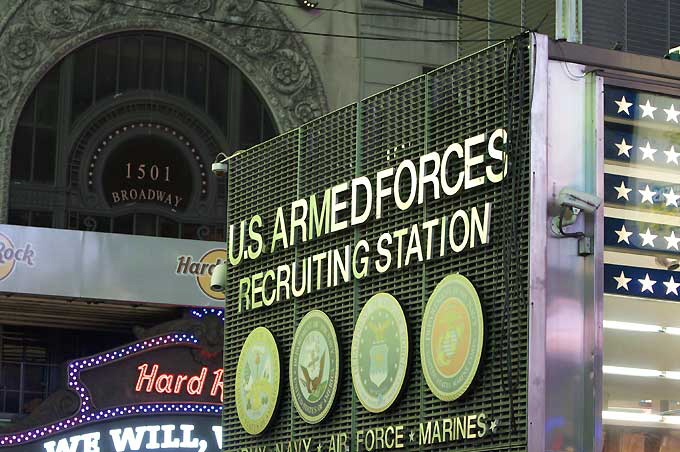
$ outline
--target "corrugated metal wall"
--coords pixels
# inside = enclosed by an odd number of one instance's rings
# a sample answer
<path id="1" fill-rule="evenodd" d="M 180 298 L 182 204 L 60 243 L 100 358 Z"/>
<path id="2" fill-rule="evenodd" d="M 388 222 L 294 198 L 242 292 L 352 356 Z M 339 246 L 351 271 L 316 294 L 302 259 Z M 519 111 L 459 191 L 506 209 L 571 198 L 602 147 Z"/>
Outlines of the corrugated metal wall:
<path id="1" fill-rule="evenodd" d="M 660 57 L 664 56 L 669 48 L 680 45 L 680 0 L 583 0 L 583 19 L 584 25 L 583 40 L 584 44 L 605 48 L 622 50 L 630 52 Z"/>
<path id="2" fill-rule="evenodd" d="M 554 38 L 555 22 L 555 0 L 459 0 L 459 9 L 460 13 L 524 26 L 533 29 L 538 27 L 538 31 Z M 501 39 L 516 35 L 520 30 L 514 27 L 463 19 L 459 23 L 460 39 Z M 462 42 L 459 48 L 459 58 L 480 50 L 494 42 L 472 42 L 468 43 Z"/>

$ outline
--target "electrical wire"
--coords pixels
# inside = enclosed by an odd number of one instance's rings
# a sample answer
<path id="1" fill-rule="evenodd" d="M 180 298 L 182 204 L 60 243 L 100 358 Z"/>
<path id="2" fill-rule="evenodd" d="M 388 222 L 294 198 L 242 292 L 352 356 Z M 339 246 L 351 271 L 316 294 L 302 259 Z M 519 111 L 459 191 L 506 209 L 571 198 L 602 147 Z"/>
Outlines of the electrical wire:
<path id="1" fill-rule="evenodd" d="M 444 17 L 440 17 L 429 15 L 410 15 L 400 14 L 378 13 L 357 12 L 348 10 L 327 8 L 316 6 L 312 10 L 325 11 L 335 13 L 339 13 L 358 16 L 378 17 L 401 18 L 435 21 L 443 21 L 448 22 L 464 20 L 471 21 L 476 19 L 465 19 Z M 288 7 L 301 8 L 296 4 L 285 3 L 273 0 L 257 0 L 262 3 Z M 422 9 L 425 14 L 429 10 Z"/>
<path id="2" fill-rule="evenodd" d="M 503 41 L 507 38 L 471 39 L 425 39 L 403 38 L 396 38 L 376 36 L 364 36 L 337 34 L 294 30 L 281 28 L 271 27 L 235 22 L 231 22 L 212 18 L 202 17 L 150 8 L 139 5 L 135 5 L 116 0 L 105 0 L 106 3 L 142 10 L 167 16 L 187 19 L 191 20 L 246 28 L 304 35 L 352 39 L 398 42 L 418 42 L 441 43 L 482 42 L 498 42 Z"/>

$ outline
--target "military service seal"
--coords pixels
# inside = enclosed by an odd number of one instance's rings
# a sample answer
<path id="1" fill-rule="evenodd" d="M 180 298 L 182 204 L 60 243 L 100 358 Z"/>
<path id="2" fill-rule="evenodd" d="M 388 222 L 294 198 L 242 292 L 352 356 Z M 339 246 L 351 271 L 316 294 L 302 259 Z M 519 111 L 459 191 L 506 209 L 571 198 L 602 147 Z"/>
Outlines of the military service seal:
<path id="1" fill-rule="evenodd" d="M 333 325 L 326 314 L 318 310 L 312 310 L 304 316 L 295 333 L 291 349 L 289 376 L 292 398 L 296 408 L 301 417 L 308 423 L 313 424 L 319 423 L 328 413 L 333 403 L 338 386 L 339 364 L 339 349 L 336 335 Z"/>
<path id="2" fill-rule="evenodd" d="M 236 370 L 235 394 L 237 413 L 240 421 L 245 431 L 253 435 L 261 433 L 268 425 L 273 415 L 278 400 L 280 377 L 280 364 L 277 346 L 273 336 L 269 330 L 263 327 L 258 327 L 249 334 L 242 348 Z"/>
<path id="3" fill-rule="evenodd" d="M 369 299 L 359 315 L 354 331 L 351 349 L 351 369 L 354 388 L 359 400 L 368 411 L 378 413 L 387 410 L 396 399 L 401 389 L 405 377 L 408 360 L 408 334 L 406 321 L 400 305 L 396 299 L 387 293 L 378 293 Z"/>
<path id="4" fill-rule="evenodd" d="M 437 286 L 429 299 L 424 312 L 422 323 L 420 343 L 421 362 L 426 382 L 434 395 L 444 401 L 453 401 L 462 395 L 470 385 L 475 375 L 481 356 L 483 341 L 483 316 L 479 298 L 474 287 L 466 277 L 458 274 L 445 277 Z"/>

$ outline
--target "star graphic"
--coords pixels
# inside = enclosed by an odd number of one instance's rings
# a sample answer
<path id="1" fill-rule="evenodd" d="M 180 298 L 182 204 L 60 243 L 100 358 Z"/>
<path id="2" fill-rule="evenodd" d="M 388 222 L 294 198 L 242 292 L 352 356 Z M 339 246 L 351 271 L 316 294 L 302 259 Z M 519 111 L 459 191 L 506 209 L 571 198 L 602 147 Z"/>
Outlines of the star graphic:
<path id="1" fill-rule="evenodd" d="M 618 113 L 624 112 L 628 115 L 630 115 L 629 109 L 633 104 L 627 101 L 624 95 L 621 99 L 620 101 L 613 101 L 617 104 L 618 108 L 617 114 Z"/>
<path id="2" fill-rule="evenodd" d="M 622 288 L 626 289 L 624 290 L 629 290 L 628 285 L 628 283 L 633 279 L 631 278 L 627 278 L 622 270 L 621 273 L 619 277 L 614 276 L 613 278 L 617 283 L 617 289 Z"/>
<path id="3" fill-rule="evenodd" d="M 489 428 L 491 432 L 495 432 L 495 430 L 497 427 L 497 423 L 496 419 L 493 419 L 490 423 L 490 424 Z"/>
<path id="4" fill-rule="evenodd" d="M 666 206 L 670 206 L 672 204 L 673 206 L 678 207 L 677 202 L 680 197 L 680 195 L 673 194 L 675 193 L 671 187 L 669 193 L 662 193 L 663 195 L 666 199 Z"/>
<path id="5" fill-rule="evenodd" d="M 657 108 L 652 106 L 650 103 L 649 99 L 648 99 L 645 105 L 639 105 L 639 106 L 643 111 L 642 118 L 649 116 L 652 119 L 654 119 L 654 112 Z"/>
<path id="6" fill-rule="evenodd" d="M 641 204 L 642 204 L 646 201 L 647 201 L 652 204 L 654 204 L 653 197 L 657 193 L 655 191 L 651 191 L 648 184 L 647 184 L 644 190 L 638 190 L 642 197 Z"/>
<path id="7" fill-rule="evenodd" d="M 618 238 L 617 243 L 624 242 L 630 245 L 629 238 L 631 234 L 632 236 L 632 232 L 627 231 L 624 224 L 623 223 L 620 230 L 615 230 L 615 232 L 618 236 Z"/>
<path id="8" fill-rule="evenodd" d="M 677 123 L 679 122 L 678 119 L 678 115 L 680 115 L 680 110 L 675 110 L 674 108 L 674 104 L 671 104 L 671 105 L 670 109 L 664 109 L 667 115 L 667 121 L 673 121 Z"/>
<path id="9" fill-rule="evenodd" d="M 410 442 L 414 442 L 415 440 L 415 431 L 411 431 L 409 434 L 409 438 Z"/>
<path id="10" fill-rule="evenodd" d="M 663 283 L 666 287 L 666 295 L 670 294 L 672 291 L 675 295 L 679 295 L 677 290 L 680 285 L 680 282 L 676 283 L 674 280 L 673 276 L 671 276 L 668 282 L 663 282 Z"/>
<path id="11" fill-rule="evenodd" d="M 654 248 L 654 239 L 658 237 L 657 235 L 651 234 L 650 228 L 648 227 L 646 232 L 645 234 L 639 233 L 638 234 L 642 239 L 642 244 L 641 246 L 649 245 Z"/>
<path id="12" fill-rule="evenodd" d="M 647 159 L 654 161 L 654 155 L 657 151 L 657 149 L 651 148 L 650 144 L 648 140 L 645 147 L 639 147 L 640 151 L 643 153 L 642 160 Z"/>
<path id="13" fill-rule="evenodd" d="M 667 241 L 667 249 L 674 248 L 679 251 L 678 242 L 680 242 L 680 237 L 676 237 L 674 231 L 671 231 L 671 232 L 670 236 L 667 236 L 663 238 Z"/>
<path id="14" fill-rule="evenodd" d="M 628 188 L 625 185 L 624 181 L 622 180 L 620 186 L 616 186 L 612 187 L 617 191 L 617 199 L 624 198 L 625 200 L 629 200 L 628 193 L 633 190 Z"/>
<path id="15" fill-rule="evenodd" d="M 673 162 L 677 165 L 679 164 L 678 160 L 678 156 L 680 156 L 680 153 L 676 152 L 673 145 L 672 144 L 669 151 L 663 151 L 667 156 L 667 163 L 669 163 Z"/>
<path id="16" fill-rule="evenodd" d="M 321 442 L 319 442 L 319 444 L 317 446 L 317 451 L 320 452 L 321 452 L 323 447 Z"/>
<path id="17" fill-rule="evenodd" d="M 622 139 L 621 143 L 615 143 L 615 145 L 618 149 L 618 156 L 625 155 L 630 158 L 629 150 L 634 146 L 627 144 L 625 138 L 622 138 Z"/>
<path id="18" fill-rule="evenodd" d="M 658 281 L 655 281 L 650 279 L 648 274 L 646 274 L 644 279 L 638 279 L 642 287 L 641 289 L 641 293 L 647 291 L 648 291 L 653 294 L 654 292 L 653 288 L 654 284 Z"/>

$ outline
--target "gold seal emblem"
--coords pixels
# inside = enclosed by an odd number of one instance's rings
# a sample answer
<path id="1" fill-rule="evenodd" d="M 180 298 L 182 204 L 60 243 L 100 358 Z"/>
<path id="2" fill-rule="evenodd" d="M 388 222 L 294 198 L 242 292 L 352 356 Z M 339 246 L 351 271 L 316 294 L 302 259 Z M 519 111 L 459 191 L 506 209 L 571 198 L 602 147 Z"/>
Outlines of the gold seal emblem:
<path id="1" fill-rule="evenodd" d="M 480 301 L 475 289 L 468 279 L 460 274 L 446 276 L 437 286 L 429 299 L 423 316 L 420 343 L 421 362 L 426 381 L 433 394 L 443 401 L 453 401 L 462 395 L 470 385 L 476 373 L 480 360 L 483 342 L 483 317 Z"/>
<path id="2" fill-rule="evenodd" d="M 378 413 L 387 410 L 397 398 L 404 381 L 408 360 L 408 333 L 406 321 L 401 306 L 394 297 L 386 293 L 378 293 L 369 299 L 359 315 L 354 331 L 351 349 L 351 368 L 353 385 L 358 398 L 364 407 L 371 412 Z"/>
<path id="3" fill-rule="evenodd" d="M 235 394 L 237 414 L 245 431 L 253 435 L 258 434 L 265 430 L 273 415 L 278 400 L 280 377 L 280 364 L 277 346 L 273 336 L 269 330 L 263 327 L 258 327 L 251 332 L 244 343 L 240 354 L 236 372 Z"/>

